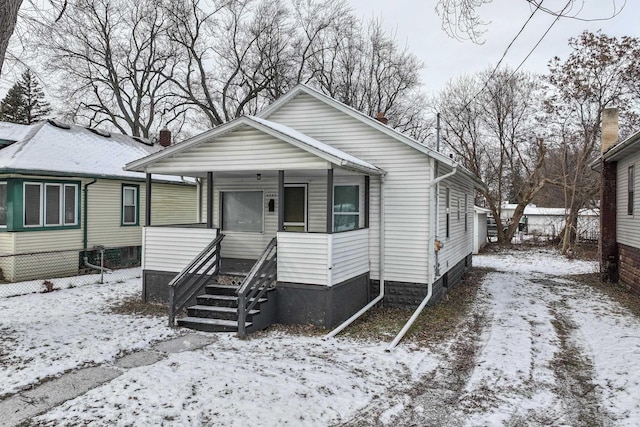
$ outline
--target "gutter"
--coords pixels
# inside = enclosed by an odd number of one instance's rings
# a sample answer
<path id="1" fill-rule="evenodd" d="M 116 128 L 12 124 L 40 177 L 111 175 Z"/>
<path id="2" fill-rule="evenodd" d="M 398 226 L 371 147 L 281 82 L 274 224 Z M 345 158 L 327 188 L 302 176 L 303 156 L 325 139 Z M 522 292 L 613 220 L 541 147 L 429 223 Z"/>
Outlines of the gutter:
<path id="1" fill-rule="evenodd" d="M 384 188 L 384 175 L 380 175 L 380 194 L 379 217 L 380 227 L 379 250 L 379 285 L 380 291 L 379 295 L 344 322 L 333 330 L 326 334 L 324 338 L 330 338 L 334 337 L 384 298 L 384 290 L 385 281 L 384 277 L 385 241 L 385 229 Z"/>
<path id="2" fill-rule="evenodd" d="M 427 294 L 414 313 L 394 339 L 389 345 L 386 350 L 388 352 L 394 349 L 397 345 L 399 343 L 421 313 L 431 298 L 433 293 L 433 284 L 435 281 L 436 274 L 434 273 L 433 277 L 428 283 L 428 290 Z M 454 165 L 453 170 L 446 174 L 434 179 L 430 184 L 430 188 L 432 189 L 442 181 L 456 174 L 458 170 L 457 165 Z M 436 265 L 437 263 L 437 254 L 441 247 L 436 235 L 438 226 L 438 221 L 436 220 L 433 234 L 434 238 L 434 247 L 436 255 Z M 439 210 L 437 201 L 439 198 L 439 188 L 435 192 L 435 197 L 436 201 L 435 205 L 436 209 L 435 215 L 430 215 L 432 221 L 439 214 L 438 210 Z"/>

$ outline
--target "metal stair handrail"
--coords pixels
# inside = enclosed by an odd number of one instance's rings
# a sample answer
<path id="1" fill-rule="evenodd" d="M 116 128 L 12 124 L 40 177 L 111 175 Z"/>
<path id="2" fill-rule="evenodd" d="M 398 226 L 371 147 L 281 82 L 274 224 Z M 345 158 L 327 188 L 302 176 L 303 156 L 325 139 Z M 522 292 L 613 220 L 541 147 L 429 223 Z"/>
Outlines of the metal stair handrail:
<path id="1" fill-rule="evenodd" d="M 237 291 L 238 301 L 238 335 L 243 338 L 246 334 L 246 321 L 248 313 L 257 305 L 260 299 L 275 283 L 277 278 L 277 238 L 274 237 L 269 243 L 258 260 L 253 266 L 251 270 Z"/>
<path id="2" fill-rule="evenodd" d="M 179 273 L 173 279 L 169 284 L 169 326 L 175 326 L 175 318 L 177 313 L 184 308 L 189 301 L 196 295 L 201 292 L 208 281 L 215 276 L 219 274 L 220 268 L 220 244 L 224 237 L 224 234 L 220 234 L 210 243 Z"/>

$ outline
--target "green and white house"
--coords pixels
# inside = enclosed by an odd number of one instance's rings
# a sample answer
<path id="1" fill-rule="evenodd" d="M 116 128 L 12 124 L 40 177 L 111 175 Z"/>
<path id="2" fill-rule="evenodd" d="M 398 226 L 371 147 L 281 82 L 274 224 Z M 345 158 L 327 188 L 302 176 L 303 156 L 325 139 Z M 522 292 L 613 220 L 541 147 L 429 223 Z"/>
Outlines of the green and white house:
<path id="1" fill-rule="evenodd" d="M 107 265 L 116 267 L 139 263 L 141 254 L 142 229 L 145 224 L 145 197 L 141 195 L 145 188 L 145 175 L 124 170 L 123 166 L 134 159 L 160 151 L 163 147 L 145 140 L 49 120 L 28 126 L 0 122 L 0 265 L 2 280 L 10 282 L 76 275 L 84 266 L 84 255 L 99 247 L 107 248 Z M 154 222 L 158 224 L 190 223 L 197 220 L 195 207 L 196 189 L 195 183 L 176 176 L 158 176 L 154 182 Z M 50 254 L 39 256 L 34 258 L 33 254 Z"/>
<path id="2" fill-rule="evenodd" d="M 198 204 L 207 228 L 144 227 L 143 286 L 146 298 L 167 299 L 167 283 L 173 291 L 178 277 L 194 279 L 203 273 L 184 267 L 208 243 L 222 234 L 218 256 L 223 259 L 245 260 L 250 264 L 260 259 L 248 277 L 264 279 L 254 289 L 270 288 L 269 296 L 259 294 L 271 302 L 269 322 L 317 324 L 333 328 L 375 298 L 387 304 L 414 308 L 428 296 L 433 303 L 470 267 L 474 236 L 474 190 L 481 185 L 471 173 L 451 160 L 377 120 L 367 116 L 307 86 L 301 84 L 255 116 L 244 116 L 127 165 L 126 169 L 154 176 L 158 174 L 193 177 L 203 182 Z M 210 285 L 181 324 L 215 330 L 217 317 L 207 305 L 216 297 Z M 249 301 L 258 294 L 242 294 L 251 287 L 246 278 L 236 295 Z M 194 299 L 194 295 L 175 290 L 175 299 Z M 267 258 L 273 259 L 272 270 L 258 268 Z M 261 316 L 255 304 L 246 303 L 254 312 L 254 318 Z M 226 323 L 234 331 L 233 322 Z"/>

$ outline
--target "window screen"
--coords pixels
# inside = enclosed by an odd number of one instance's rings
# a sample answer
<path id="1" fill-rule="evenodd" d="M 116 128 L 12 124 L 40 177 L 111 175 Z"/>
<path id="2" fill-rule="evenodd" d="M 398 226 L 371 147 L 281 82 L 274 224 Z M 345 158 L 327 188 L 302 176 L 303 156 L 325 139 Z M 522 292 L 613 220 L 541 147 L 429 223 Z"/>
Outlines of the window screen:
<path id="1" fill-rule="evenodd" d="M 24 183 L 24 226 L 41 226 L 41 184 L 36 184 Z"/>
<path id="2" fill-rule="evenodd" d="M 73 185 L 65 185 L 64 188 L 65 193 L 64 196 L 64 225 L 72 225 L 77 224 L 77 186 Z"/>
<path id="3" fill-rule="evenodd" d="M 57 184 L 45 184 L 45 225 L 61 225 L 61 185 Z"/>

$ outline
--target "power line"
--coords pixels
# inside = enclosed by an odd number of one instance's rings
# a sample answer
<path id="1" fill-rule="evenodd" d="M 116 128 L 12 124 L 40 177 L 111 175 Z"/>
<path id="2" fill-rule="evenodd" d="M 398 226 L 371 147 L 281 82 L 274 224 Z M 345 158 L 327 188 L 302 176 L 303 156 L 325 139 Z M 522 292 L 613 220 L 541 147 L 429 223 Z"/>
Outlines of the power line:
<path id="1" fill-rule="evenodd" d="M 470 105 L 472 101 L 482 93 L 487 87 L 505 56 L 508 50 L 519 36 L 534 15 L 538 10 L 542 10 L 541 6 L 544 0 L 537 3 L 532 0 L 527 0 L 527 1 L 536 5 L 536 9 L 532 13 L 521 29 L 507 47 L 502 57 L 482 86 L 465 104 L 455 115 L 458 115 Z M 536 43 L 525 57 L 509 76 L 509 79 L 515 75 L 516 73 L 533 53 L 563 15 L 566 9 L 572 4 L 574 0 L 569 0 L 560 12 L 554 15 L 556 17 L 551 24 L 538 40 Z M 446 115 L 441 113 L 447 123 L 449 122 L 446 117 Z M 492 100 L 498 95 L 494 95 L 490 98 Z"/>

